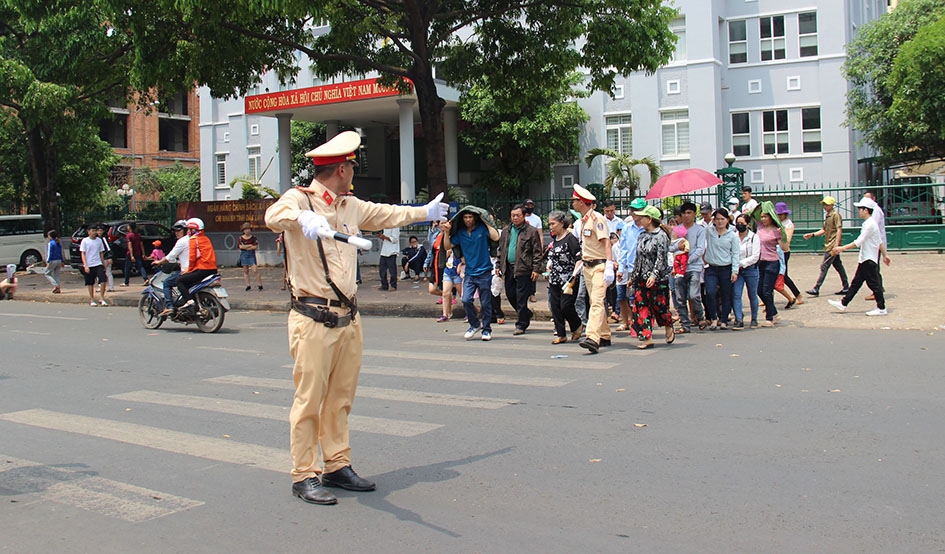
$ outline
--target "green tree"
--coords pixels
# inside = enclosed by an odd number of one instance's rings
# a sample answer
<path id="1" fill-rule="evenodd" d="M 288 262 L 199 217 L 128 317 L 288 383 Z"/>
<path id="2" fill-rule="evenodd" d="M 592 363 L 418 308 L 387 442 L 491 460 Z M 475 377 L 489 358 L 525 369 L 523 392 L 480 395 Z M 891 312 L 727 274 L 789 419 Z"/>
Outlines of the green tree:
<path id="1" fill-rule="evenodd" d="M 326 140 L 326 128 L 324 124 L 315 122 L 291 121 L 291 172 L 293 184 L 298 185 L 308 185 L 311 181 L 313 174 L 311 170 L 313 166 L 311 159 L 304 154 Z"/>
<path id="2" fill-rule="evenodd" d="M 640 185 L 640 175 L 638 170 L 645 169 L 649 172 L 651 184 L 661 176 L 661 169 L 658 163 L 651 157 L 637 159 L 610 149 L 595 148 L 590 150 L 585 157 L 585 163 L 590 167 L 593 161 L 600 156 L 606 156 L 605 168 L 607 172 L 604 183 L 606 192 L 609 197 L 614 188 L 623 191 L 628 191 L 629 195 L 633 196 Z"/>
<path id="3" fill-rule="evenodd" d="M 10 111 L 0 108 L 0 213 L 20 213 L 23 209 L 35 205 L 30 183 L 30 177 L 26 146 L 20 137 L 22 133 L 20 123 Z"/>
<path id="4" fill-rule="evenodd" d="M 111 151 L 98 137 L 98 119 L 107 114 L 106 98 L 126 96 L 129 44 L 124 35 L 105 24 L 107 20 L 99 0 L 71 3 L 66 0 L 35 2 L 24 0 L 0 0 L 0 84 L 0 109 L 16 119 L 19 125 L 17 140 L 24 145 L 34 197 L 49 228 L 59 228 L 59 203 L 79 210 L 107 186 L 108 169 L 102 170 L 103 165 L 115 163 Z"/>
<path id="5" fill-rule="evenodd" d="M 137 187 L 143 192 L 158 192 L 160 199 L 164 201 L 193 202 L 200 201 L 200 170 L 199 166 L 186 167 L 179 162 L 175 162 L 172 166 L 154 170 L 147 168 L 140 169 L 137 179 Z"/>
<path id="6" fill-rule="evenodd" d="M 928 136 L 921 130 L 922 120 L 904 118 L 904 110 L 893 111 L 892 106 L 897 94 L 905 91 L 898 90 L 891 78 L 895 62 L 901 48 L 914 38 L 919 29 L 934 22 L 945 15 L 945 5 L 939 0 L 902 0 L 893 11 L 863 26 L 854 40 L 847 46 L 847 57 L 842 69 L 852 85 L 847 96 L 847 124 L 863 133 L 863 141 L 876 149 L 882 157 L 891 160 L 907 152 L 912 156 L 929 159 L 931 153 L 921 150 L 925 145 L 914 142 L 919 137 Z M 941 80 L 934 86 L 941 91 Z"/>
<path id="7" fill-rule="evenodd" d="M 891 89 L 895 91 L 892 104 L 888 112 L 896 121 L 911 122 L 905 129 L 909 134 L 901 138 L 904 143 L 913 145 L 928 158 L 945 158 L 945 14 L 935 22 L 920 28 L 913 39 L 903 44 L 894 62 L 889 81 Z"/>
<path id="8" fill-rule="evenodd" d="M 587 114 L 571 99 L 583 93 L 576 88 L 583 77 L 577 73 L 549 81 L 547 85 L 530 91 L 523 91 L 514 73 L 507 75 L 482 76 L 462 97 L 462 118 L 471 124 L 461 135 L 477 156 L 494 160 L 494 164 L 481 181 L 493 190 L 523 194 L 529 184 L 548 180 L 555 162 L 572 162 L 579 154 L 579 125 L 588 120 Z"/>
<path id="9" fill-rule="evenodd" d="M 208 85 L 214 95 L 222 97 L 245 92 L 257 82 L 260 71 L 271 70 L 287 81 L 296 73 L 295 60 L 299 51 L 311 59 L 315 73 L 323 78 L 346 74 L 380 74 L 386 82 L 406 91 L 412 87 L 416 94 L 426 149 L 428 176 L 433 193 L 446 189 L 442 112 L 445 102 L 438 94 L 434 75 L 460 87 L 471 87 L 475 80 L 502 65 L 517 65 L 525 91 L 547 85 L 546 76 L 586 67 L 591 89 L 611 90 L 615 76 L 638 70 L 654 71 L 671 58 L 675 37 L 668 27 L 677 12 L 659 0 L 574 0 L 566 3 L 519 0 L 504 2 L 481 0 L 427 2 L 384 0 L 286 0 L 276 3 L 266 0 L 156 0 L 146 3 L 129 0 L 111 0 L 113 24 L 133 38 L 135 51 L 134 86 L 141 91 L 158 84 L 164 89 L 185 89 L 195 82 Z M 223 52 L 232 58 L 225 65 L 219 62 Z"/>

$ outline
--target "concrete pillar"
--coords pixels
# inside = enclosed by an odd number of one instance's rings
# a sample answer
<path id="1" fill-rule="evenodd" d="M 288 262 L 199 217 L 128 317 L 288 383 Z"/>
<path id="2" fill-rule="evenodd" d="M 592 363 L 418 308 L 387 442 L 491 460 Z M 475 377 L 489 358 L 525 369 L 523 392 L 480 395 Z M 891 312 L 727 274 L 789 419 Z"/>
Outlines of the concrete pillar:
<path id="1" fill-rule="evenodd" d="M 276 114 L 278 130 L 278 183 L 276 188 L 280 193 L 289 190 L 292 186 L 291 163 L 291 126 L 292 114 L 286 113 Z"/>
<path id="2" fill-rule="evenodd" d="M 400 157 L 400 201 L 411 201 L 416 197 L 415 180 L 414 151 L 414 125 L 413 106 L 416 100 L 410 99 L 398 99 L 399 115 Z"/>
<path id="3" fill-rule="evenodd" d="M 326 142 L 338 134 L 339 120 L 330 120 L 325 122 L 326 128 Z"/>
<path id="4" fill-rule="evenodd" d="M 447 185 L 459 185 L 458 168 L 458 145 L 457 122 L 457 113 L 458 111 L 456 107 L 446 107 L 443 112 L 444 124 L 444 143 Z"/>

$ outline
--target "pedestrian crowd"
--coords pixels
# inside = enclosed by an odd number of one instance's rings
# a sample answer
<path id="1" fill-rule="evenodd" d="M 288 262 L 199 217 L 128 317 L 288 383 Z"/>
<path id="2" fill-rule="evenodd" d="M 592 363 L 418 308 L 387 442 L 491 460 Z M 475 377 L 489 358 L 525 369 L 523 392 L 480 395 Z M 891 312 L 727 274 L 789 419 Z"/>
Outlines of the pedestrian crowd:
<path id="1" fill-rule="evenodd" d="M 494 324 L 503 324 L 502 294 L 515 314 L 513 336 L 526 333 L 535 314 L 530 307 L 539 280 L 545 279 L 554 329 L 552 344 L 575 342 L 592 354 L 612 344 L 614 332 L 626 332 L 638 341 L 636 349 L 654 348 L 654 331 L 661 327 L 665 344 L 672 344 L 677 334 L 776 326 L 780 317 L 775 292 L 786 300 L 779 310 L 790 309 L 805 303 L 805 297 L 817 297 L 831 267 L 838 272 L 842 286 L 830 304 L 843 311 L 865 282 L 877 307 L 865 315 L 887 315 L 879 264 L 891 262 L 886 252 L 884 214 L 870 194 L 854 204 L 864 222 L 856 239 L 843 245 L 842 219 L 836 211 L 836 199 L 826 195 L 821 201 L 825 217 L 821 230 L 803 235 L 805 240 L 824 237 L 819 279 L 803 294 L 788 274 L 794 227 L 787 203 L 754 200 L 751 187 L 743 187 L 741 200 L 732 197 L 725 208 L 685 201 L 670 215 L 638 198 L 631 201 L 631 213 L 626 219 L 616 218 L 614 202 L 606 201 L 598 213 L 596 199 L 586 188 L 575 185 L 570 211 L 554 210 L 546 216 L 551 240 L 545 245 L 540 222 L 530 201 L 510 208 L 508 225 L 500 226 L 489 212 L 474 206 L 463 207 L 451 220 L 431 225 L 428 237 L 429 249 L 422 267 L 429 289 L 443 308 L 437 322 L 451 321 L 454 290 L 460 291 L 468 328 L 463 338 L 491 341 Z M 850 248 L 860 249 L 855 278 L 849 281 L 838 254 Z M 412 249 L 403 254 L 416 256 L 415 237 L 411 237 Z"/>

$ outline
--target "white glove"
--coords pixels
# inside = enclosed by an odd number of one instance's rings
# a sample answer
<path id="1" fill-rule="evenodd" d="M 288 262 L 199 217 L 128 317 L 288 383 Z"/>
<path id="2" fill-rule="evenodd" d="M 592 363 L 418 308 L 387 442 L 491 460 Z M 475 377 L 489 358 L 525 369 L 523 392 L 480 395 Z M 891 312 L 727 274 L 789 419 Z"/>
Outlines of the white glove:
<path id="1" fill-rule="evenodd" d="M 305 237 L 313 240 L 319 238 L 319 229 L 332 230 L 325 216 L 316 213 L 312 211 L 301 211 L 297 219 L 301 226 Z"/>
<path id="2" fill-rule="evenodd" d="M 438 221 L 446 219 L 446 215 L 448 214 L 449 206 L 447 203 L 442 202 L 444 195 L 442 192 L 431 201 L 424 206 L 427 211 L 427 221 Z"/>
<path id="3" fill-rule="evenodd" d="M 615 277 L 614 271 L 612 263 L 607 262 L 604 271 L 603 282 L 604 280 L 604 285 L 609 287 L 614 281 Z"/>

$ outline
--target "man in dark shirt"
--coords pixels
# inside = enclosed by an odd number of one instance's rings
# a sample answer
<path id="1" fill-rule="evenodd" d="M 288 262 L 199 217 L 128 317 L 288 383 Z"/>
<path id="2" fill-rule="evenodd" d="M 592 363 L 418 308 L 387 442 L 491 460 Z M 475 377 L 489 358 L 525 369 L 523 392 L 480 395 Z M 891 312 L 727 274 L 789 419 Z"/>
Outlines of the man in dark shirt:
<path id="1" fill-rule="evenodd" d="M 141 235 L 137 233 L 137 224 L 132 222 L 128 224 L 128 231 L 126 235 L 126 254 L 124 266 L 124 280 L 123 287 L 128 287 L 132 268 L 132 263 L 136 265 L 140 274 L 144 280 L 143 284 L 147 285 L 147 274 L 144 264 L 144 253 Z"/>
<path id="2" fill-rule="evenodd" d="M 503 229 L 499 240 L 497 264 L 497 274 L 504 278 L 506 294 L 518 316 L 513 335 L 524 334 L 529 325 L 533 312 L 528 307 L 529 295 L 542 270 L 542 249 L 541 240 L 538 230 L 526 221 L 522 205 L 516 205 L 510 212 L 511 223 Z"/>

